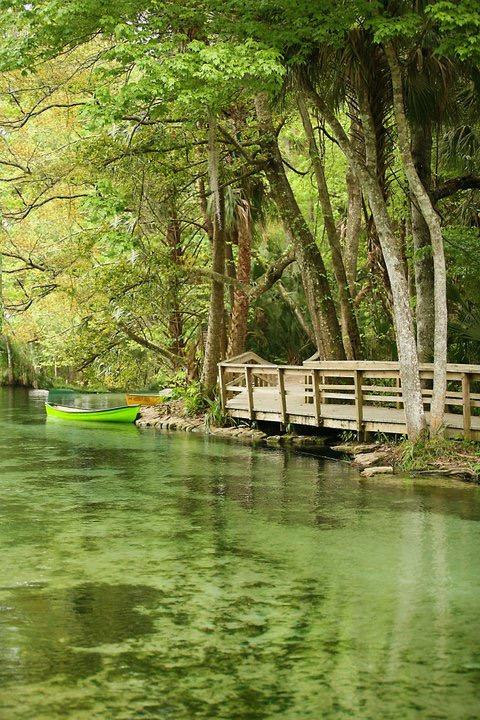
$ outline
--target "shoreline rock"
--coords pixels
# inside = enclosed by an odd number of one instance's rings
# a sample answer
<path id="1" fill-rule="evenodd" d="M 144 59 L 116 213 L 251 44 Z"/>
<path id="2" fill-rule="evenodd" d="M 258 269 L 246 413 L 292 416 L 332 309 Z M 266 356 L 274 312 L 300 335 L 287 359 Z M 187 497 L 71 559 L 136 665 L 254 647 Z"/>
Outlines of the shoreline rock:
<path id="1" fill-rule="evenodd" d="M 368 478 L 376 475 L 380 475 L 393 474 L 394 470 L 393 466 L 374 466 L 363 469 L 360 474 L 364 477 Z"/>
<path id="2" fill-rule="evenodd" d="M 169 406 L 141 406 L 140 414 L 135 423 L 139 428 L 151 428 L 159 430 L 191 432 L 204 434 L 222 438 L 270 446 L 297 448 L 316 448 L 325 446 L 325 437 L 287 434 L 283 435 L 269 435 L 264 431 L 245 425 L 236 425 L 228 427 L 218 427 L 210 426 L 205 420 L 205 416 L 193 417 L 184 417 L 177 412 L 171 413 Z"/>

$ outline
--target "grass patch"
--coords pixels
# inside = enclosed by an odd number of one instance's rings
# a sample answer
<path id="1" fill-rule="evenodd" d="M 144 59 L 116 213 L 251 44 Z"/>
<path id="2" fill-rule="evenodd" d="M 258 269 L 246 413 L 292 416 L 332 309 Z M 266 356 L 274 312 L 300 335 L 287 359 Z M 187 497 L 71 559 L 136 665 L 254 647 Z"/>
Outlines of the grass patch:
<path id="1" fill-rule="evenodd" d="M 397 466 L 406 471 L 428 473 L 436 473 L 450 475 L 461 475 L 476 482 L 480 481 L 480 443 L 471 441 L 448 439 L 440 437 L 415 441 L 406 440 L 399 445 L 397 451 Z"/>

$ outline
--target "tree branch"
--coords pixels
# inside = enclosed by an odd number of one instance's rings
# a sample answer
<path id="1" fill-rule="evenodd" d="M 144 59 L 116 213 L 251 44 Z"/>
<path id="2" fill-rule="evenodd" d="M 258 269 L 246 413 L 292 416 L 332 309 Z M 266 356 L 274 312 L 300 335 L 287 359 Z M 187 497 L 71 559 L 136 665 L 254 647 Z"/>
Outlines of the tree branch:
<path id="1" fill-rule="evenodd" d="M 220 282 L 227 285 L 232 285 L 244 291 L 249 297 L 251 302 L 257 300 L 260 296 L 271 288 L 281 277 L 284 271 L 295 259 L 295 254 L 293 248 L 290 248 L 268 267 L 255 285 L 247 285 L 232 277 L 218 273 L 206 268 L 192 267 L 186 267 L 182 269 L 188 274 L 196 275 Z"/>
<path id="2" fill-rule="evenodd" d="M 119 322 L 118 326 L 126 336 L 138 344 L 164 357 L 172 362 L 178 359 L 178 356 L 173 353 L 166 348 L 157 345 L 139 335 L 129 328 L 125 323 Z"/>
<path id="3" fill-rule="evenodd" d="M 258 299 L 261 295 L 270 289 L 281 277 L 284 271 L 295 259 L 295 252 L 293 248 L 289 248 L 286 252 L 281 255 L 275 262 L 270 265 L 254 287 L 249 291 L 250 301 Z"/>
<path id="4" fill-rule="evenodd" d="M 480 189 L 480 177 L 472 174 L 471 174 L 449 179 L 437 186 L 431 193 L 432 199 L 436 201 L 454 194 L 459 191 L 470 189 Z"/>

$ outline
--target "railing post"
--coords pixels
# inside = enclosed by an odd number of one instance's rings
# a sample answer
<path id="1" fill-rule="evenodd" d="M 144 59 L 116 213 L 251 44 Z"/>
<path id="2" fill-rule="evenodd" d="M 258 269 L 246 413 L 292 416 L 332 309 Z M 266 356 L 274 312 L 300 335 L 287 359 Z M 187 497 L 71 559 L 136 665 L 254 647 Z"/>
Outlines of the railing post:
<path id="1" fill-rule="evenodd" d="M 363 430 L 363 393 L 362 389 L 363 375 L 363 371 L 359 370 L 355 370 L 354 380 L 355 390 L 355 405 L 356 413 L 357 431 L 359 438 Z"/>
<path id="2" fill-rule="evenodd" d="M 320 427 L 322 423 L 321 412 L 321 404 L 320 381 L 320 377 L 319 379 L 320 372 L 318 368 L 314 368 L 312 372 L 313 372 L 313 382 L 314 402 L 316 425 Z"/>
<path id="3" fill-rule="evenodd" d="M 464 439 L 471 439 L 471 410 L 470 387 L 470 379 L 469 374 L 465 372 L 462 375 L 462 391 L 463 413 L 463 421 Z"/>
<path id="4" fill-rule="evenodd" d="M 227 399 L 225 383 L 225 368 L 223 365 L 219 365 L 219 381 L 220 397 L 222 409 L 225 410 L 226 408 Z"/>
<path id="5" fill-rule="evenodd" d="M 284 376 L 285 370 L 281 367 L 277 367 L 278 380 L 278 384 L 281 410 L 282 422 L 285 427 L 288 423 L 287 406 L 286 402 L 285 385 Z"/>
<path id="6" fill-rule="evenodd" d="M 254 421 L 254 399 L 253 395 L 252 374 L 252 367 L 246 367 L 245 370 L 246 385 L 247 391 L 248 403 L 249 419 Z"/>

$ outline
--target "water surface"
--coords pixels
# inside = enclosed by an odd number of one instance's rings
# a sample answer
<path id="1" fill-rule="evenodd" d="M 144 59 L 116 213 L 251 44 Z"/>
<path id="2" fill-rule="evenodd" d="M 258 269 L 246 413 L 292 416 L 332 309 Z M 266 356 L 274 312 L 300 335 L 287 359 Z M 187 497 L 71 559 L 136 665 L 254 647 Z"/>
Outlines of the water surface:
<path id="1" fill-rule="evenodd" d="M 261 450 L 187 434 L 160 434 L 130 426 L 96 426 L 45 421 L 43 404 L 21 391 L 0 390 L 0 716 L 1 720 L 172 719 L 334 719 L 478 718 L 480 705 L 480 490 L 463 484 L 403 478 L 365 481 L 345 464 L 272 450 Z M 117 398 L 75 398 L 75 402 L 99 406 L 119 403 Z"/>

